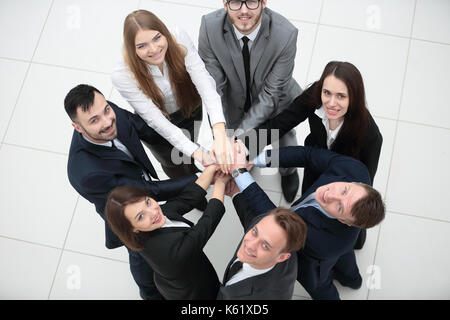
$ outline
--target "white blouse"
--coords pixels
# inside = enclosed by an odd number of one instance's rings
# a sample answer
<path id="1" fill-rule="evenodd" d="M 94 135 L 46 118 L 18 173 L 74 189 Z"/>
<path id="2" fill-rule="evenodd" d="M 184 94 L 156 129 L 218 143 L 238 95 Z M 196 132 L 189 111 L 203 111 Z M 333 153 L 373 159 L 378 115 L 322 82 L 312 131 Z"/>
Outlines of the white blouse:
<path id="1" fill-rule="evenodd" d="M 330 147 L 335 140 L 344 122 L 344 121 L 341 122 L 336 129 L 332 130 L 330 130 L 329 123 L 329 121 L 327 117 L 323 106 L 320 107 L 322 108 L 316 109 L 315 114 L 322 119 L 322 122 L 326 130 L 327 134 L 327 146 L 329 150 L 331 148 Z"/>
<path id="2" fill-rule="evenodd" d="M 152 128 L 179 150 L 189 157 L 199 146 L 184 135 L 181 129 L 170 122 L 162 113 L 149 97 L 146 96 L 139 88 L 133 75 L 122 58 L 115 67 L 112 73 L 112 83 L 122 96 L 145 121 Z M 208 72 L 193 43 L 188 34 L 182 29 L 176 27 L 169 30 L 176 40 L 176 42 L 187 48 L 187 54 L 185 58 L 185 66 L 201 98 L 203 107 L 205 107 L 210 119 L 212 125 L 225 121 L 220 97 L 216 90 L 216 84 L 214 80 Z M 162 74 L 157 66 L 148 65 L 148 69 L 164 96 L 166 110 L 170 114 L 179 110 L 176 100 L 171 87 L 166 63 L 164 61 L 163 66 L 164 74 Z"/>

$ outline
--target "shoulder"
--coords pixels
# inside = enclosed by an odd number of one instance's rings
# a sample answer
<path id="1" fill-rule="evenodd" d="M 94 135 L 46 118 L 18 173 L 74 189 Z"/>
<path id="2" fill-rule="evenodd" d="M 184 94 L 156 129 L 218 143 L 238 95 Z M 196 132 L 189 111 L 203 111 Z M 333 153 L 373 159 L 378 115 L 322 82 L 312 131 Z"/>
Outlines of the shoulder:
<path id="1" fill-rule="evenodd" d="M 103 162 L 101 158 L 97 155 L 83 146 L 82 144 L 78 144 L 75 148 L 70 151 L 68 159 L 67 170 L 70 182 L 76 184 L 85 185 L 84 181 L 89 177 L 96 174 L 100 174 L 101 169 L 105 169 L 102 165 Z"/>
<path id="2" fill-rule="evenodd" d="M 134 77 L 131 71 L 128 66 L 125 62 L 123 58 L 122 58 L 118 60 L 117 60 L 115 64 L 111 73 L 111 80 L 115 87 L 124 85 L 122 84 L 127 84 L 134 83 Z"/>
<path id="3" fill-rule="evenodd" d="M 119 118 L 130 116 L 128 115 L 133 115 L 130 112 L 118 106 L 114 103 L 108 100 L 107 101 L 107 102 L 112 109 L 113 109 L 115 114 L 116 114 L 116 117 L 121 117 Z"/>
<path id="4" fill-rule="evenodd" d="M 213 23 L 218 21 L 222 21 L 227 15 L 227 13 L 225 9 L 223 8 L 216 10 L 207 14 L 202 17 L 202 21 L 203 20 L 208 23 Z"/>
<path id="5" fill-rule="evenodd" d="M 183 44 L 187 40 L 192 41 L 190 37 L 186 31 L 182 28 L 176 25 L 172 25 L 174 26 L 169 26 L 168 29 L 170 33 L 177 43 L 181 43 Z"/>
<path id="6" fill-rule="evenodd" d="M 290 21 L 280 14 L 266 7 L 264 10 L 264 15 L 265 15 L 269 18 L 271 25 L 271 29 L 272 27 L 274 31 L 278 31 L 283 33 L 287 33 L 298 32 L 298 30 Z"/>
<path id="7" fill-rule="evenodd" d="M 368 131 L 373 135 L 381 135 L 380 131 L 374 119 L 370 113 L 369 114 L 368 127 Z"/>
<path id="8" fill-rule="evenodd" d="M 207 14 L 202 17 L 201 24 L 201 29 L 209 33 L 210 32 L 215 33 L 223 30 L 225 22 L 226 22 L 227 18 L 227 14 L 226 10 L 222 8 Z"/>
<path id="9" fill-rule="evenodd" d="M 374 119 L 370 113 L 369 112 L 369 117 L 368 124 L 365 137 L 366 136 L 365 140 L 368 141 L 382 141 L 382 135 Z"/>

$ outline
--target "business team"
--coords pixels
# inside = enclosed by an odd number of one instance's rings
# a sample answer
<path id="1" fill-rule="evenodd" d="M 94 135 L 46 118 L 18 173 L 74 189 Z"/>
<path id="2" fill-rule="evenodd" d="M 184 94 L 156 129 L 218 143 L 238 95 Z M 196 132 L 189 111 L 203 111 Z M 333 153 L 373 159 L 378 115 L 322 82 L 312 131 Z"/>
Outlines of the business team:
<path id="1" fill-rule="evenodd" d="M 267 0 L 223 0 L 223 8 L 203 16 L 200 29 L 198 52 L 186 32 L 180 28 L 168 28 L 155 14 L 145 10 L 134 11 L 125 18 L 123 58 L 112 71 L 112 83 L 135 110 L 133 114 L 108 101 L 97 88 L 82 84 L 70 90 L 63 103 L 74 128 L 68 163 L 69 181 L 80 194 L 95 205 L 96 210 L 105 221 L 106 248 L 114 248 L 125 245 L 129 252 L 131 272 L 143 299 L 291 299 L 295 281 L 299 282 L 314 299 L 340 299 L 332 280 L 336 278 L 342 285 L 357 289 L 362 283 L 353 250 L 363 248 L 366 230 L 383 221 L 385 210 L 381 195 L 371 187 L 378 163 L 383 138 L 366 106 L 363 79 L 357 68 L 350 63 L 334 61 L 327 64 L 321 78 L 303 91 L 292 77 L 298 30 L 285 18 L 267 7 Z M 221 283 L 203 249 L 224 214 L 223 197 L 231 196 L 245 233 L 227 267 Z M 280 168 L 282 192 L 287 202 L 293 202 L 299 187 L 298 167 L 304 167 L 302 196 L 288 209 L 275 206 L 253 180 L 249 171 L 254 166 Z M 258 129 L 279 130 L 280 148 L 261 153 L 250 162 L 246 151 L 251 147 L 226 136 L 226 129 L 235 129 L 242 135 Z M 196 143 L 196 122 L 201 120 L 204 105 L 215 141 L 210 150 Z M 298 146 L 293 128 L 308 117 L 311 130 L 303 146 Z M 148 147 L 170 179 L 160 181 L 141 143 Z M 204 211 L 196 226 L 182 216 L 194 208 Z M 205 195 L 210 184 L 214 184 L 212 198 L 207 202 Z M 205 168 L 201 174 L 193 160 L 199 161 Z M 161 207 L 157 201 L 167 201 Z"/>

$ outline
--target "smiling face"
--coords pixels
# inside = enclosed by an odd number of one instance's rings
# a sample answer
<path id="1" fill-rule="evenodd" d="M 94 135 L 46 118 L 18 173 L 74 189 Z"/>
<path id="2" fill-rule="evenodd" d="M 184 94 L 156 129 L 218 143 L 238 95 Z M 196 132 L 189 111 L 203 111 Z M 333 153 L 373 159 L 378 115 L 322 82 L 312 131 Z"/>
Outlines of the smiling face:
<path id="1" fill-rule="evenodd" d="M 352 215 L 351 211 L 355 202 L 368 195 L 363 186 L 356 183 L 340 182 L 335 182 L 319 187 L 315 193 L 315 199 L 324 210 L 333 217 L 337 219 L 342 223 L 349 225 L 354 225 L 355 219 Z"/>
<path id="2" fill-rule="evenodd" d="M 136 34 L 135 40 L 135 44 L 136 52 L 137 56 L 148 64 L 157 66 L 161 67 L 164 61 L 168 46 L 167 38 L 158 31 L 154 30 L 144 30 L 140 29 Z"/>
<path id="3" fill-rule="evenodd" d="M 321 93 L 321 100 L 325 110 L 327 118 L 330 120 L 341 122 L 344 120 L 344 117 L 348 110 L 349 104 L 350 103 L 348 89 L 345 83 L 341 80 L 337 78 L 333 75 L 328 75 L 324 80 Z"/>
<path id="4" fill-rule="evenodd" d="M 286 236 L 286 232 L 278 225 L 273 216 L 268 215 L 260 221 L 251 229 L 245 234 L 240 247 L 237 253 L 237 256 L 241 262 L 247 263 L 255 269 L 266 269 L 276 264 L 276 263 L 284 261 L 290 257 L 290 253 L 281 252 L 285 247 L 287 243 Z"/>
<path id="5" fill-rule="evenodd" d="M 165 222 L 165 218 L 159 205 L 155 200 L 149 197 L 145 197 L 145 199 L 137 202 L 126 205 L 124 210 L 124 214 L 131 224 L 135 233 L 141 231 L 145 232 L 152 231 L 159 228 L 163 226 Z"/>
<path id="6" fill-rule="evenodd" d="M 242 3 L 240 10 L 234 11 L 230 9 L 226 1 L 223 0 L 224 7 L 227 11 L 228 16 L 231 22 L 241 34 L 247 35 L 254 31 L 257 27 L 261 21 L 262 17 L 262 12 L 266 5 L 266 0 L 261 0 L 257 9 L 251 10 L 247 8 L 246 4 Z"/>
<path id="7" fill-rule="evenodd" d="M 105 99 L 103 95 L 96 92 L 94 92 L 94 100 L 92 105 L 89 110 L 83 112 L 81 107 L 77 107 L 77 115 L 72 124 L 76 131 L 81 133 L 92 142 L 99 143 L 103 143 L 115 139 L 117 136 L 116 117 L 114 111 Z"/>

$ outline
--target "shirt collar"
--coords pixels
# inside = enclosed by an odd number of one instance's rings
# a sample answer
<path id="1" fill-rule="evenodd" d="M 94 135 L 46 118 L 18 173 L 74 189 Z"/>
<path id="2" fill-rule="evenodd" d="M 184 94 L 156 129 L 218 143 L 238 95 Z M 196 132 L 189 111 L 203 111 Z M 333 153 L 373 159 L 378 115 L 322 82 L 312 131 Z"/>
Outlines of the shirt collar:
<path id="1" fill-rule="evenodd" d="M 82 137 L 88 142 L 95 145 L 103 146 L 112 147 L 112 142 L 110 141 L 108 141 L 104 143 L 97 143 L 90 140 L 82 134 Z"/>
<path id="2" fill-rule="evenodd" d="M 158 66 L 154 65 L 148 64 L 148 69 L 151 75 L 155 77 L 155 76 L 160 77 L 164 77 L 164 75 L 167 75 L 168 69 L 167 71 L 167 66 L 165 61 L 163 61 L 163 68 L 164 74 L 162 74 Z"/>
<path id="3" fill-rule="evenodd" d="M 250 272 L 254 275 L 262 274 L 269 271 L 274 268 L 275 265 L 271 267 L 264 269 L 256 269 L 252 267 L 247 263 L 243 263 L 242 266 L 243 271 Z M 234 260 L 236 261 L 240 260 L 238 259 Z"/>
<path id="4" fill-rule="evenodd" d="M 325 113 L 324 106 L 319 107 L 321 108 L 315 110 L 315 114 L 322 119 L 322 123 L 323 123 L 326 129 L 329 134 L 329 137 L 333 139 L 333 141 L 336 139 L 337 135 L 345 120 L 340 123 L 336 129 L 332 130 L 330 130 L 329 125 L 329 121 Z"/>
<path id="5" fill-rule="evenodd" d="M 256 35 L 257 36 L 261 26 L 261 22 L 260 22 L 256 29 L 251 33 L 249 35 L 245 35 L 239 32 L 235 26 L 233 24 L 233 28 L 236 36 L 239 41 L 240 39 L 241 41 L 242 37 L 247 36 L 247 39 L 248 37 L 250 41 L 254 41 L 256 39 Z"/>
<path id="6" fill-rule="evenodd" d="M 312 206 L 319 210 L 322 214 L 331 219 L 336 219 L 336 218 L 330 215 L 322 208 L 318 202 L 314 199 L 304 205 L 305 207 L 308 206 Z"/>

